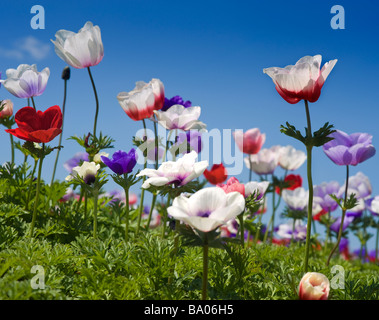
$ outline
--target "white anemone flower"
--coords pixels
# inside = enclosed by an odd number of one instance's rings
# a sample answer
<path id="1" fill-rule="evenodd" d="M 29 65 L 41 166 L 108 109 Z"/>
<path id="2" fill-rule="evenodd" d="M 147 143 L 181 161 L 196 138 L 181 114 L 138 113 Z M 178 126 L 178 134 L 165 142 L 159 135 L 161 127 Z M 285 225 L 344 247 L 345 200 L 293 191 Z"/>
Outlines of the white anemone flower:
<path id="1" fill-rule="evenodd" d="M 300 150 L 296 150 L 293 146 L 290 145 L 283 147 L 280 149 L 280 153 L 279 164 L 283 169 L 291 171 L 297 170 L 305 161 L 307 157 L 305 153 L 304 152 Z"/>
<path id="2" fill-rule="evenodd" d="M 86 184 L 90 184 L 94 182 L 96 178 L 97 173 L 100 168 L 100 164 L 96 164 L 95 162 L 90 162 L 84 161 L 81 166 L 77 166 L 72 169 L 72 173 L 68 176 L 66 177 L 65 181 L 70 181 L 74 178 L 83 180 Z"/>
<path id="3" fill-rule="evenodd" d="M 19 98 L 29 98 L 39 96 L 43 93 L 46 87 L 50 74 L 50 69 L 47 67 L 40 72 L 37 71 L 36 64 L 30 65 L 25 64 L 21 64 L 15 69 L 10 68 L 6 70 L 7 80 L 0 80 L 0 81 L 9 92 L 15 96 Z"/>
<path id="4" fill-rule="evenodd" d="M 290 209 L 295 210 L 303 210 L 307 207 L 308 203 L 308 196 L 309 192 L 303 188 L 299 187 L 293 190 L 285 189 L 282 192 L 282 197 Z"/>
<path id="5" fill-rule="evenodd" d="M 149 178 L 143 183 L 142 188 L 146 189 L 150 187 L 151 185 L 156 186 L 161 186 L 170 184 L 174 184 L 177 186 L 182 186 L 202 175 L 205 170 L 208 166 L 208 161 L 204 161 L 196 162 L 198 155 L 194 150 L 189 153 L 184 155 L 176 161 L 169 161 L 162 163 L 158 169 L 152 169 L 148 168 L 141 171 L 137 176 L 146 176 Z"/>
<path id="6" fill-rule="evenodd" d="M 181 221 L 202 232 L 209 232 L 225 224 L 230 220 L 234 219 L 245 209 L 245 198 L 238 192 L 225 193 L 223 189 L 216 187 L 211 187 L 209 188 L 205 188 L 198 191 L 190 197 L 180 196 L 175 198 L 172 205 L 167 209 L 169 215 L 176 219 Z"/>
<path id="7" fill-rule="evenodd" d="M 252 154 L 244 159 L 246 167 L 259 175 L 272 174 L 278 165 L 280 157 L 280 146 L 274 146 L 270 148 L 261 149 L 257 154 Z"/>
<path id="8" fill-rule="evenodd" d="M 255 192 L 256 192 L 257 198 L 257 200 L 261 200 L 264 195 L 266 191 L 269 186 L 270 182 L 266 181 L 259 182 L 253 181 L 251 181 L 245 184 L 245 197 L 247 197 Z"/>
<path id="9" fill-rule="evenodd" d="M 76 33 L 71 31 L 63 30 L 57 31 L 55 35 L 56 41 L 50 40 L 54 43 L 56 54 L 63 60 L 71 66 L 78 69 L 87 68 L 99 64 L 103 58 L 104 54 L 104 50 L 99 26 L 93 26 L 92 22 L 88 22 Z"/>
<path id="10" fill-rule="evenodd" d="M 156 115 L 158 123 L 168 130 L 180 129 L 186 131 L 193 129 L 199 130 L 206 129 L 206 125 L 202 122 L 198 120 L 200 116 L 201 112 L 201 107 L 197 106 L 190 107 L 186 108 L 182 105 L 173 105 L 166 111 L 153 111 Z"/>

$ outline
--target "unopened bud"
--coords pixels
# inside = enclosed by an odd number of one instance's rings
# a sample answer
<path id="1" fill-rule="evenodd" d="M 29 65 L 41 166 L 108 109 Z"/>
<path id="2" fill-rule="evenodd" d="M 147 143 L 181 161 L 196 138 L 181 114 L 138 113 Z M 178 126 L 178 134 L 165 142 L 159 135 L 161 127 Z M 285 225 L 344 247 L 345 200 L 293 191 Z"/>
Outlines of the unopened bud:
<path id="1" fill-rule="evenodd" d="M 69 80 L 70 78 L 70 69 L 67 65 L 63 70 L 62 72 L 62 76 L 61 76 L 63 80 Z"/>

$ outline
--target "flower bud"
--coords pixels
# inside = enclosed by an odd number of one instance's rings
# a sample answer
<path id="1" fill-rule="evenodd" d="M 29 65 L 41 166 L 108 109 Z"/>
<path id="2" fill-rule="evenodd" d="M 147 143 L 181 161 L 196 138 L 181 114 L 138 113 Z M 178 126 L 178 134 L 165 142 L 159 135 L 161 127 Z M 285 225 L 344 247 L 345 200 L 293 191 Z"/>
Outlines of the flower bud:
<path id="1" fill-rule="evenodd" d="M 13 102 L 10 100 L 2 100 L 4 101 L 0 101 L 0 119 L 2 118 L 9 117 L 13 115 Z"/>
<path id="2" fill-rule="evenodd" d="M 70 68 L 67 66 L 63 69 L 61 78 L 64 80 L 69 80 L 70 78 Z"/>
<path id="3" fill-rule="evenodd" d="M 328 278 L 324 275 L 320 273 L 314 272 L 307 272 L 303 277 L 300 282 L 299 287 L 299 296 L 300 300 L 327 300 L 329 294 L 330 288 L 330 284 Z"/>

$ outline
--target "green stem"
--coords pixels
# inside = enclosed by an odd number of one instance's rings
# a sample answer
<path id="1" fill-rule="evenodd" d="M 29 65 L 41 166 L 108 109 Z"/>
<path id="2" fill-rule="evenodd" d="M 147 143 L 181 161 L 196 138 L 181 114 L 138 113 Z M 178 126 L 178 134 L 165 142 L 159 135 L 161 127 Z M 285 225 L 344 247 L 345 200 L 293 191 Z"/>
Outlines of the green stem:
<path id="1" fill-rule="evenodd" d="M 156 121 L 154 121 L 153 120 L 154 126 L 155 142 L 155 169 L 158 169 L 159 156 L 158 141 L 157 125 Z M 154 120 L 155 120 L 155 115 L 154 116 Z"/>
<path id="2" fill-rule="evenodd" d="M 295 229 L 296 219 L 293 219 L 292 232 L 291 236 L 291 240 L 290 243 L 292 244 L 294 239 L 294 235 Z"/>
<path id="3" fill-rule="evenodd" d="M 341 222 L 338 234 L 337 242 L 331 252 L 327 260 L 326 266 L 329 266 L 330 260 L 332 256 L 339 246 L 341 240 L 343 228 L 343 224 L 346 212 L 346 205 L 348 188 L 349 174 L 349 167 L 347 164 L 346 169 L 346 178 L 345 195 L 343 208 L 342 213 Z"/>
<path id="4" fill-rule="evenodd" d="M 307 172 L 309 196 L 308 197 L 308 208 L 307 227 L 306 244 L 304 262 L 304 273 L 308 273 L 308 263 L 310 246 L 310 242 L 312 223 L 312 219 L 313 197 L 313 189 L 312 174 L 311 170 L 312 166 L 312 147 L 314 147 L 310 144 L 306 145 L 307 155 Z M 307 123 L 307 138 L 310 139 L 312 138 L 312 134 L 310 114 L 309 112 L 308 101 L 304 100 L 305 104 Z"/>
<path id="5" fill-rule="evenodd" d="M 88 196 L 87 191 L 84 191 L 84 219 L 87 220 L 87 212 Z"/>
<path id="6" fill-rule="evenodd" d="M 35 101 L 34 103 L 34 99 L 35 98 L 31 97 L 32 104 L 34 109 L 36 110 Z"/>
<path id="7" fill-rule="evenodd" d="M 166 144 L 165 151 L 163 157 L 162 162 L 165 162 L 166 160 L 168 148 L 169 142 L 170 141 L 173 130 L 170 130 L 168 134 Z"/>
<path id="8" fill-rule="evenodd" d="M 328 213 L 328 221 L 326 227 L 326 234 L 325 243 L 324 248 L 325 246 L 325 251 L 327 251 L 330 234 L 330 222 L 331 212 L 329 208 Z"/>
<path id="9" fill-rule="evenodd" d="M 62 143 L 63 128 L 65 112 L 65 108 L 67 91 L 67 80 L 64 80 L 64 95 L 62 107 L 62 131 L 59 138 L 59 142 L 57 152 L 55 161 L 53 171 L 52 177 L 50 185 L 52 185 L 54 181 L 57 165 L 60 152 L 61 143 Z"/>
<path id="10" fill-rule="evenodd" d="M 259 237 L 260 230 L 261 229 L 257 228 L 254 240 L 254 244 L 257 244 Z M 264 214 L 259 214 L 258 220 L 259 222 L 259 224 L 261 224 L 262 216 Z M 263 209 L 264 207 L 264 202 L 263 204 Z"/>
<path id="11" fill-rule="evenodd" d="M 91 67 L 87 67 L 88 73 L 90 78 L 94 93 L 96 102 L 96 107 L 95 118 L 94 123 L 93 136 L 96 137 L 97 121 L 99 110 L 99 102 L 96 88 L 92 75 L 90 68 Z"/>
<path id="12" fill-rule="evenodd" d="M 375 249 L 375 258 L 374 263 L 376 264 L 378 260 L 378 256 L 379 240 L 379 223 L 377 226 L 376 240 Z"/>
<path id="13" fill-rule="evenodd" d="M 205 240 L 203 246 L 203 269 L 202 288 L 202 300 L 207 300 L 207 293 L 208 275 L 208 270 L 209 258 L 208 253 L 209 249 L 208 245 L 207 236 L 205 233 Z"/>
<path id="14" fill-rule="evenodd" d="M 12 134 L 8 134 L 10 135 L 11 153 L 11 163 L 13 166 L 14 162 L 15 155 L 14 150 L 14 141 L 13 136 Z"/>
<path id="15" fill-rule="evenodd" d="M 165 236 L 166 227 L 167 221 L 167 215 L 168 217 L 167 208 L 169 207 L 171 198 L 170 194 L 168 194 L 166 206 L 163 212 L 163 223 L 162 234 L 162 238 L 166 237 Z"/>
<path id="16" fill-rule="evenodd" d="M 129 238 L 128 233 L 129 235 L 129 188 L 125 188 L 124 191 L 125 191 L 126 205 L 126 209 L 125 207 L 126 213 L 125 231 L 125 241 L 127 242 Z M 126 175 L 128 174 L 124 174 L 126 180 Z"/>
<path id="17" fill-rule="evenodd" d="M 28 189 L 28 193 L 25 206 L 25 210 L 28 211 L 28 208 L 31 194 L 32 188 L 34 177 L 35 172 L 37 167 L 38 161 L 38 159 L 35 159 L 35 161 L 31 175 L 31 176 Z"/>
<path id="18" fill-rule="evenodd" d="M 243 216 L 244 212 L 239 215 L 238 216 L 239 221 L 240 225 L 240 238 L 242 246 L 243 248 L 244 246 L 244 221 Z"/>
<path id="19" fill-rule="evenodd" d="M 152 198 L 152 202 L 149 213 L 146 227 L 146 230 L 149 230 L 150 225 L 153 211 L 154 209 L 157 197 L 157 195 L 158 194 L 154 193 Z"/>
<path id="20" fill-rule="evenodd" d="M 145 190 L 146 189 L 142 188 L 140 200 L 139 211 L 138 219 L 137 224 L 136 235 L 138 235 L 140 227 L 142 215 L 143 207 L 144 196 Z M 144 119 L 142 119 L 143 126 L 144 130 L 144 135 L 143 140 L 146 141 L 147 141 L 147 131 L 146 124 Z M 147 150 L 145 149 L 143 153 L 144 155 L 144 169 L 146 169 L 147 165 Z M 146 176 L 143 176 L 143 178 L 142 182 L 144 183 Z"/>
<path id="21" fill-rule="evenodd" d="M 37 181 L 36 198 L 35 200 L 33 214 L 32 219 L 30 232 L 29 236 L 32 237 L 37 214 L 38 202 L 39 202 L 40 186 L 41 175 L 42 169 L 42 165 L 44 157 L 43 155 L 40 159 L 39 164 Z M 45 146 L 43 143 L 43 151 L 45 147 Z"/>
<path id="22" fill-rule="evenodd" d="M 251 155 L 249 155 L 249 162 L 250 166 L 249 171 L 249 182 L 253 180 L 251 180 L 252 178 L 252 166 Z"/>
<path id="23" fill-rule="evenodd" d="M 83 188 L 81 188 L 79 199 L 76 206 L 76 211 L 79 211 L 80 206 L 82 201 L 84 192 Z"/>
<path id="24" fill-rule="evenodd" d="M 94 206 L 93 223 L 93 237 L 96 238 L 97 238 L 97 220 L 98 202 L 98 190 L 94 191 Z"/>

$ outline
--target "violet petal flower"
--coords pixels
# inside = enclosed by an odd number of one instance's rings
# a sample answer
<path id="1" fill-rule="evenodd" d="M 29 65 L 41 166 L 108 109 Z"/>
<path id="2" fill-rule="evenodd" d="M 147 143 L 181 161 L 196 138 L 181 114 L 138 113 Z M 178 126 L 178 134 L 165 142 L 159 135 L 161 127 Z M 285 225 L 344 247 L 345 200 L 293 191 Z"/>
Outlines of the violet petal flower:
<path id="1" fill-rule="evenodd" d="M 21 64 L 15 69 L 10 68 L 6 70 L 7 80 L 0 80 L 0 81 L 9 92 L 15 96 L 19 98 L 29 98 L 39 96 L 43 93 L 46 87 L 50 74 L 50 69 L 47 67 L 40 72 L 37 71 L 36 64 L 30 65 L 25 64 Z"/>
<path id="2" fill-rule="evenodd" d="M 376 196 L 365 200 L 365 205 L 368 210 L 375 216 L 379 216 L 379 197 L 378 195 Z"/>
<path id="3" fill-rule="evenodd" d="M 341 222 L 341 217 L 338 217 L 334 223 L 330 226 L 330 230 L 334 231 L 334 232 L 338 233 L 340 228 Z M 344 219 L 343 226 L 342 230 L 344 231 L 348 226 L 355 218 L 354 216 L 350 216 L 346 215 Z"/>
<path id="4" fill-rule="evenodd" d="M 186 108 L 188 108 L 192 106 L 192 105 L 191 101 L 184 101 L 182 97 L 178 95 L 176 96 L 175 96 L 170 99 L 165 98 L 164 105 L 161 110 L 163 111 L 167 111 L 172 106 L 177 104 L 182 105 Z"/>
<path id="5" fill-rule="evenodd" d="M 349 243 L 348 239 L 344 238 L 341 238 L 341 240 L 339 246 L 339 251 L 342 252 L 347 248 Z"/>
<path id="6" fill-rule="evenodd" d="M 313 201 L 321 206 L 322 209 L 328 212 L 330 209 L 330 213 L 338 208 L 338 204 L 335 200 L 330 197 L 330 193 L 331 194 L 339 195 L 340 187 L 339 183 L 336 181 L 332 181 L 330 182 L 324 182 L 314 187 L 314 197 Z"/>
<path id="7" fill-rule="evenodd" d="M 360 163 L 370 158 L 376 154 L 376 150 L 372 144 L 372 136 L 366 133 L 354 133 L 350 135 L 342 131 L 338 130 L 329 136 L 335 138 L 323 145 L 323 149 L 325 153 L 332 161 L 338 165 L 351 165 L 355 166 Z"/>
<path id="8" fill-rule="evenodd" d="M 123 174 L 132 172 L 133 169 L 136 164 L 137 160 L 137 156 L 136 151 L 133 147 L 128 153 L 121 150 L 117 151 L 113 154 L 112 159 L 107 158 L 109 157 L 101 156 L 101 158 L 105 165 L 106 165 L 114 172 L 118 175 L 122 175 Z"/>
<path id="9" fill-rule="evenodd" d="M 70 173 L 71 173 L 73 168 L 77 166 L 79 166 L 81 161 L 89 161 L 89 156 L 87 152 L 79 152 L 75 154 L 74 157 L 66 161 L 63 165 L 66 170 Z"/>
<path id="10" fill-rule="evenodd" d="M 190 130 L 186 132 L 179 132 L 177 138 L 176 145 L 180 146 L 182 144 L 186 142 L 186 144 L 184 144 L 184 152 L 182 152 L 181 146 L 179 149 L 180 153 L 189 153 L 193 150 L 198 153 L 200 153 L 202 149 L 201 132 L 200 132 L 196 130 Z M 187 142 L 190 146 L 190 150 L 187 149 Z"/>

